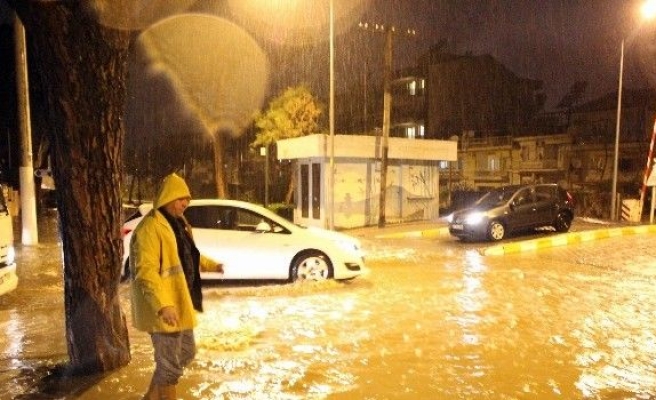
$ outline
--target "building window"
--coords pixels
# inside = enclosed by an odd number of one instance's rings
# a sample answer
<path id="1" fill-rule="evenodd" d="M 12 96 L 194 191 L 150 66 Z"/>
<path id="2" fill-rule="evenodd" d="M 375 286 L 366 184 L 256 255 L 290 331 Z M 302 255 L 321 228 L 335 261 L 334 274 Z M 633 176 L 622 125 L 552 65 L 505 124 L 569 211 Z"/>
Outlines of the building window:
<path id="1" fill-rule="evenodd" d="M 321 213 L 321 190 L 322 186 L 321 177 L 321 164 L 317 163 L 312 163 L 312 219 L 320 219 Z"/>
<path id="2" fill-rule="evenodd" d="M 484 154 L 486 153 L 476 154 L 476 166 L 477 170 L 482 171 L 501 171 L 501 160 L 499 156 L 494 153 Z"/>
<path id="3" fill-rule="evenodd" d="M 408 85 L 408 91 L 409 95 L 414 96 L 416 95 L 417 89 L 417 82 L 413 80 L 414 81 L 409 82 Z"/>
<path id="4" fill-rule="evenodd" d="M 309 168 L 309 164 L 302 164 L 300 169 L 301 179 L 301 197 L 300 201 L 301 205 L 301 214 L 302 218 L 309 218 L 309 205 L 310 191 Z"/>
<path id="5" fill-rule="evenodd" d="M 424 126 L 422 125 L 415 125 L 417 126 L 412 126 L 404 128 L 404 137 L 411 139 L 424 138 Z"/>
<path id="6" fill-rule="evenodd" d="M 626 172 L 633 171 L 638 169 L 638 165 L 636 165 L 636 160 L 628 158 L 620 158 L 619 162 L 618 163 L 618 170 L 622 172 Z"/>
<path id="7" fill-rule="evenodd" d="M 410 81 L 407 85 L 407 90 L 409 95 L 412 96 L 423 95 L 425 87 L 425 79 L 421 79 L 417 80 L 414 80 Z"/>
<path id="8" fill-rule="evenodd" d="M 487 169 L 490 171 L 497 171 L 501 170 L 501 163 L 499 157 L 495 155 L 488 155 L 487 162 Z"/>

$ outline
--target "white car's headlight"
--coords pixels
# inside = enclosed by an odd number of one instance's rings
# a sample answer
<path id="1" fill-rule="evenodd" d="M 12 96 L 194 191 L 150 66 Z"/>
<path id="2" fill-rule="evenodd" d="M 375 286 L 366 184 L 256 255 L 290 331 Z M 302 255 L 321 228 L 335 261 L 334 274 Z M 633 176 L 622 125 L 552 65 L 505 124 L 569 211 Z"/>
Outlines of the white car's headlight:
<path id="1" fill-rule="evenodd" d="M 453 221 L 453 213 L 449 214 L 449 215 L 445 217 L 446 222 L 448 223 L 452 223 Z"/>
<path id="2" fill-rule="evenodd" d="M 355 253 L 360 253 L 361 251 L 361 247 L 359 242 L 353 240 L 340 239 L 336 240 L 335 239 L 335 244 L 341 249 L 348 252 Z"/>
<path id="3" fill-rule="evenodd" d="M 16 257 L 15 249 L 13 246 L 9 246 L 7 254 L 6 264 L 9 265 L 14 263 L 15 261 L 15 255 Z"/>
<path id="4" fill-rule="evenodd" d="M 465 219 L 465 223 L 471 225 L 476 225 L 482 222 L 486 216 L 485 213 L 481 212 L 473 212 L 469 214 L 468 214 Z"/>

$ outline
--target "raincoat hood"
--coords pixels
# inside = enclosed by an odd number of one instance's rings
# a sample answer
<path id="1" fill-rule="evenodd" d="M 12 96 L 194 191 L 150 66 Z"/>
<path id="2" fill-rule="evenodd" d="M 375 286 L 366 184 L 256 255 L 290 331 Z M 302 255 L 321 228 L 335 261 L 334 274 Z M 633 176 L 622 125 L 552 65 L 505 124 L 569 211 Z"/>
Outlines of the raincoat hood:
<path id="1" fill-rule="evenodd" d="M 187 198 L 191 199 L 190 191 L 184 179 L 174 173 L 172 173 L 164 178 L 164 179 L 154 203 L 154 208 L 157 209 L 166 204 L 174 200 L 182 198 Z"/>

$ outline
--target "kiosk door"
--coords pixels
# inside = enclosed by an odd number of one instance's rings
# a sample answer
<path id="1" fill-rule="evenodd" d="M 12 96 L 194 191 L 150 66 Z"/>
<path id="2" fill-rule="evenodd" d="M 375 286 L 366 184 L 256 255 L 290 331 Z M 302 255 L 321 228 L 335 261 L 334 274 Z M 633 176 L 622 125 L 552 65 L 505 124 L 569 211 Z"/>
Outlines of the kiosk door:
<path id="1" fill-rule="evenodd" d="M 322 216 L 321 210 L 322 198 L 322 165 L 319 163 L 305 163 L 300 165 L 300 178 L 299 187 L 301 196 L 300 200 L 301 218 L 308 222 L 313 221 L 307 225 L 317 225 L 316 222 L 321 220 Z"/>

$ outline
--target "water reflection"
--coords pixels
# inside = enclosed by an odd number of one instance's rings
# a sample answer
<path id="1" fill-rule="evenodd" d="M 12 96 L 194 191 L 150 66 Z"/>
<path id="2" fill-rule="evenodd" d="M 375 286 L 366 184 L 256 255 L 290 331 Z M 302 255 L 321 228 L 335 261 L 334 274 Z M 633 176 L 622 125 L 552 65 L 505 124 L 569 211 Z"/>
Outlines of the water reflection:
<path id="1" fill-rule="evenodd" d="M 462 262 L 461 288 L 459 292 L 455 294 L 455 301 L 459 308 L 453 319 L 460 330 L 460 346 L 454 347 L 452 355 L 449 357 L 455 365 L 459 365 L 457 374 L 461 375 L 461 393 L 465 393 L 469 396 L 479 393 L 480 389 L 477 381 L 485 375 L 485 370 L 490 367 L 485 366 L 485 359 L 482 355 L 481 324 L 483 320 L 480 314 L 485 311 L 488 295 L 483 283 L 487 270 L 479 253 L 473 250 L 465 252 Z"/>
<path id="2" fill-rule="evenodd" d="M 369 248 L 371 275 L 345 284 L 332 281 L 305 285 L 281 284 L 207 284 L 204 288 L 206 312 L 200 315 L 197 332 L 199 357 L 182 379 L 180 390 L 189 399 L 413 399 L 578 399 L 582 400 L 647 399 L 656 397 L 656 330 L 653 317 L 656 313 L 655 276 L 648 263 L 639 268 L 635 262 L 624 260 L 621 268 L 609 257 L 587 251 L 583 256 L 570 249 L 504 257 L 484 257 L 466 247 L 439 248 L 433 241 L 413 241 L 409 243 L 378 242 L 374 251 Z M 10 398 L 40 391 L 39 378 L 45 368 L 66 359 L 63 319 L 60 248 L 55 244 L 21 250 L 22 282 L 16 294 L 0 297 L 0 332 L 4 337 L 1 381 Z M 132 361 L 127 367 L 104 376 L 55 398 L 85 400 L 111 398 L 117 400 L 138 398 L 144 391 L 152 371 L 152 348 L 148 335 L 133 330 L 129 320 Z M 632 246 L 644 260 L 649 240 L 643 244 L 632 237 Z M 121 303 L 124 310 L 129 310 L 128 286 L 122 286 Z"/>
<path id="3" fill-rule="evenodd" d="M 14 310 L 10 310 L 8 316 L 1 319 L 6 322 L 1 325 L 0 329 L 4 332 L 2 344 L 4 349 L 2 353 L 3 358 L 15 358 L 23 352 L 24 336 L 24 332 L 23 325 L 21 321 L 21 316 Z"/>
<path id="4" fill-rule="evenodd" d="M 357 298 L 347 291 L 344 285 L 333 282 L 326 282 L 309 285 L 280 285 L 218 289 L 211 289 L 206 292 L 207 312 L 201 315 L 197 335 L 200 352 L 191 374 L 198 376 L 210 373 L 215 377 L 221 377 L 210 382 L 202 380 L 191 389 L 197 398 L 302 399 L 320 399 L 354 384 L 354 375 L 343 368 L 345 356 L 343 346 L 349 347 L 358 341 L 357 335 L 345 337 L 339 325 L 358 304 Z"/>

